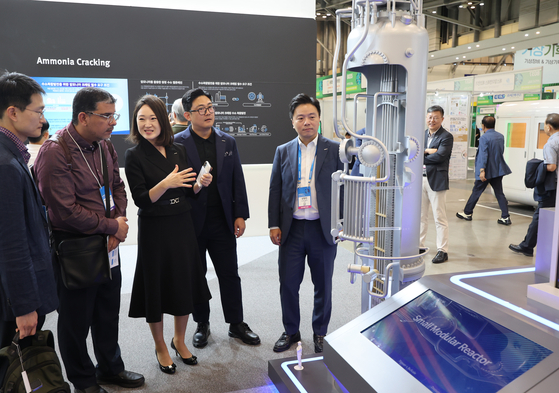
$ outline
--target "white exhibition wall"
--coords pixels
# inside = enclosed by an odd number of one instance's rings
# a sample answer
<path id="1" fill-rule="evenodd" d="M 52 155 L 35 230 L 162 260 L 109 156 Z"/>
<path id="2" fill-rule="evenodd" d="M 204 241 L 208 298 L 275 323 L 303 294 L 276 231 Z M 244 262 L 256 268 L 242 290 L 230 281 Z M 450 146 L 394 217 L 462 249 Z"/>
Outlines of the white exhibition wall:
<path id="1" fill-rule="evenodd" d="M 279 1 L 273 0 L 181 0 L 159 0 L 156 2 L 152 0 L 35 0 L 42 1 L 76 3 L 105 5 L 118 6 L 127 6 L 166 9 L 178 9 L 182 10 L 245 14 L 256 15 L 279 16 L 290 17 L 315 18 L 315 1 L 311 0 L 283 0 Z"/>

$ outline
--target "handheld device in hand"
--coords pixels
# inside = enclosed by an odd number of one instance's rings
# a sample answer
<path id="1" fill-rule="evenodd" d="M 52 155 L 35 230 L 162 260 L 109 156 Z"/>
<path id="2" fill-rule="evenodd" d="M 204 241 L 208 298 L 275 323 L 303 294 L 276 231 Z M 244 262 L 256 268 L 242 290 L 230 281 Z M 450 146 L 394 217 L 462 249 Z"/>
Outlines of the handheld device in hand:
<path id="1" fill-rule="evenodd" d="M 207 161 L 205 161 L 199 173 L 196 181 L 199 187 L 202 187 L 201 180 L 202 176 L 210 172 L 212 168 L 209 162 Z"/>

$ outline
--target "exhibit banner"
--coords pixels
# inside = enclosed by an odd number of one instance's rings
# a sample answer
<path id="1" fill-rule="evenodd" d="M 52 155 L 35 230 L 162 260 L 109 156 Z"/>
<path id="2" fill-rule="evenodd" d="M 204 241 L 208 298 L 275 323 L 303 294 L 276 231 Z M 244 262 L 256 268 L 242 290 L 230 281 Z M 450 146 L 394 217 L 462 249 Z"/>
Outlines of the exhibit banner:
<path id="1" fill-rule="evenodd" d="M 547 84 L 558 82 L 559 68 L 559 43 L 536 47 L 516 52 L 514 59 L 514 70 L 522 70 L 539 66 L 543 66 L 542 83 Z"/>

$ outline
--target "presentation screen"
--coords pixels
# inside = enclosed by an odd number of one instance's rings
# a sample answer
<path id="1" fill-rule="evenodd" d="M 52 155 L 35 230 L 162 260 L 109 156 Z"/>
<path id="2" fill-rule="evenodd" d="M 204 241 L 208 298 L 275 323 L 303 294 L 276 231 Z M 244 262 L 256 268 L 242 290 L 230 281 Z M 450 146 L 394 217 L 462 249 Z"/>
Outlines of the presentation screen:
<path id="1" fill-rule="evenodd" d="M 120 113 L 120 118 L 113 130 L 113 134 L 118 135 L 125 135 L 129 134 L 130 128 L 129 117 L 128 84 L 127 79 L 97 78 L 43 77 L 33 77 L 42 87 L 46 93 L 44 97 L 46 116 L 50 125 L 51 134 L 63 128 L 70 123 L 72 116 L 72 105 L 74 97 L 77 91 L 85 87 L 95 87 L 103 89 L 107 91 L 115 97 L 116 101 L 115 105 L 116 113 Z"/>
<path id="2" fill-rule="evenodd" d="M 431 290 L 429 290 L 363 331 L 361 333 L 425 386 L 433 392 L 484 393 L 495 393 L 535 366 L 553 352 L 530 340 Z"/>

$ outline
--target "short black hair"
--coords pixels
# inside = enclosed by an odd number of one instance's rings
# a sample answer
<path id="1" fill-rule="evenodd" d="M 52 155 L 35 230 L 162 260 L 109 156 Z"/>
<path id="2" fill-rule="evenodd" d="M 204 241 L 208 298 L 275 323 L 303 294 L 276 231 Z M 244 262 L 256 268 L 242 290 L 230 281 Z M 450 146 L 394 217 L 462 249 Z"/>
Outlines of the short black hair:
<path id="1" fill-rule="evenodd" d="M 289 113 L 290 119 L 293 119 L 293 115 L 295 110 L 299 105 L 310 104 L 314 105 L 318 112 L 319 118 L 321 114 L 320 104 L 318 100 L 303 93 L 299 93 L 292 99 L 289 105 Z"/>
<path id="2" fill-rule="evenodd" d="M 482 120 L 482 125 L 484 125 L 486 129 L 494 129 L 495 127 L 495 118 L 492 116 L 484 116 Z"/>
<path id="3" fill-rule="evenodd" d="M 50 125 L 48 121 L 45 118 L 45 121 L 42 126 L 40 136 L 36 137 L 28 137 L 30 143 L 38 143 L 43 137 L 45 133 L 48 133 Z"/>
<path id="4" fill-rule="evenodd" d="M 207 92 L 200 88 L 195 88 L 190 90 L 189 90 L 184 94 L 182 98 L 182 102 L 183 108 L 185 112 L 190 112 L 192 108 L 192 104 L 195 99 L 201 96 L 205 96 L 210 99 L 210 102 L 212 100 L 211 95 Z"/>
<path id="5" fill-rule="evenodd" d="M 550 125 L 553 129 L 559 131 L 559 114 L 555 113 L 551 113 L 546 116 L 545 124 L 546 124 Z"/>
<path id="6" fill-rule="evenodd" d="M 140 98 L 136 103 L 132 118 L 132 122 L 128 139 L 137 144 L 145 138 L 140 134 L 137 122 L 137 116 L 140 109 L 145 105 L 149 106 L 154 113 L 161 129 L 160 134 L 155 141 L 158 146 L 164 146 L 164 147 L 172 145 L 174 138 L 172 129 L 169 121 L 168 120 L 165 103 L 158 97 L 147 94 Z"/>
<path id="7" fill-rule="evenodd" d="M 434 106 L 429 107 L 427 111 L 427 113 L 438 112 L 436 111 L 440 112 L 443 117 L 444 117 L 444 110 L 441 106 L 437 105 L 432 105 Z"/>
<path id="8" fill-rule="evenodd" d="M 116 101 L 115 97 L 105 90 L 99 88 L 87 87 L 79 90 L 76 94 L 73 100 L 72 111 L 72 123 L 76 126 L 79 122 L 78 117 L 80 112 L 94 112 L 97 108 L 97 104 L 100 103 L 114 104 Z"/>
<path id="9" fill-rule="evenodd" d="M 35 94 L 45 94 L 45 92 L 41 86 L 33 79 L 24 74 L 5 71 L 0 77 L 0 118 L 2 118 L 8 107 L 12 106 L 16 107 L 22 111 L 31 103 L 31 97 Z"/>

